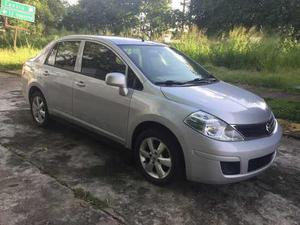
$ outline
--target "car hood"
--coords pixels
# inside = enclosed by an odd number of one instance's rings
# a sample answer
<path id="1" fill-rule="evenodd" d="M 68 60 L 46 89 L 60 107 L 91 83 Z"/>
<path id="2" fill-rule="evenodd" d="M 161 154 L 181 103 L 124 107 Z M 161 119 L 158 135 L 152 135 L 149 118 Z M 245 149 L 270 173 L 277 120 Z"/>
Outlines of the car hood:
<path id="1" fill-rule="evenodd" d="M 230 124 L 253 124 L 266 122 L 270 117 L 271 111 L 263 99 L 254 94 L 245 90 L 221 81 L 212 84 L 197 86 L 190 86 L 186 87 L 182 86 L 174 87 L 161 87 L 161 90 L 165 97 L 178 103 L 194 107 L 196 111 L 201 110 L 211 114 L 225 121 Z"/>

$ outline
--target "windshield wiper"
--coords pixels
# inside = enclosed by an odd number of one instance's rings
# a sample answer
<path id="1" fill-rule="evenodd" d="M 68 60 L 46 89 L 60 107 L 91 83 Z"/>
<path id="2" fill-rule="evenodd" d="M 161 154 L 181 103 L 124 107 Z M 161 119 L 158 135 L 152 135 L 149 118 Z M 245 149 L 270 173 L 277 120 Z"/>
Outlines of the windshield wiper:
<path id="1" fill-rule="evenodd" d="M 216 78 L 212 77 L 208 78 L 203 78 L 205 79 L 196 78 L 196 79 L 184 82 L 183 84 L 187 84 L 202 83 L 209 83 L 216 82 L 217 80 Z"/>
<path id="2" fill-rule="evenodd" d="M 196 78 L 196 79 L 184 82 L 177 81 L 171 80 L 163 81 L 159 82 L 155 82 L 156 85 L 162 85 L 169 86 L 178 85 L 195 84 L 207 84 L 218 81 L 216 78 L 212 77 L 208 78 L 200 79 L 202 78 Z"/>
<path id="3" fill-rule="evenodd" d="M 156 82 L 154 83 L 157 85 L 164 85 L 168 86 L 177 85 L 182 85 L 186 83 L 177 81 L 170 80 L 166 80 L 168 81 Z"/>

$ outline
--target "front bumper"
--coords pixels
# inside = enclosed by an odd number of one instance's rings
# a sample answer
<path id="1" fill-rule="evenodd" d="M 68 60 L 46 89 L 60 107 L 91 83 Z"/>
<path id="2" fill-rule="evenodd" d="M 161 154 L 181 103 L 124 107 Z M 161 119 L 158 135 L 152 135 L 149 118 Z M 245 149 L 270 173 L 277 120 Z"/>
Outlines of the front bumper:
<path id="1" fill-rule="evenodd" d="M 213 140 L 202 135 L 189 128 L 185 130 L 184 138 L 185 142 L 184 146 L 186 146 L 185 152 L 186 168 L 187 178 L 190 180 L 204 183 L 217 184 L 223 184 L 237 182 L 247 179 L 257 175 L 269 167 L 275 159 L 277 150 L 282 134 L 282 130 L 276 121 L 276 126 L 272 135 L 267 137 L 253 140 L 238 142 L 225 142 Z M 225 173 L 221 166 L 221 162 L 237 162 L 239 165 L 239 172 L 231 175 Z M 256 160 L 261 161 L 260 158 L 265 159 L 263 158 L 268 157 L 268 161 L 264 161 L 264 163 L 257 164 L 257 168 L 253 169 L 248 166 L 251 159 L 251 163 Z"/>
<path id="2" fill-rule="evenodd" d="M 29 100 L 28 95 L 29 97 L 28 92 L 28 80 L 26 79 L 22 76 L 21 79 L 21 88 L 23 96 L 25 99 L 27 104 L 29 104 Z"/>

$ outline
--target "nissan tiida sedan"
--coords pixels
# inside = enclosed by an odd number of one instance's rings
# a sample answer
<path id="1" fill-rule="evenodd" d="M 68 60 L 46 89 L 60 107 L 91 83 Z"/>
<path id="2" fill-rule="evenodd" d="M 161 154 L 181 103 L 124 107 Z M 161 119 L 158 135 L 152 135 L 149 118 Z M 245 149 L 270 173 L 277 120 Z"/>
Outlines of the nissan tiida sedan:
<path id="1" fill-rule="evenodd" d="M 117 37 L 87 36 L 76 35 L 66 37 L 51 43 L 36 57 L 25 63 L 22 72 L 24 95 L 30 104 L 33 120 L 39 126 L 46 126 L 53 115 L 58 116 L 112 139 L 131 149 L 138 167 L 146 179 L 156 184 L 165 184 L 184 177 L 189 180 L 206 183 L 221 184 L 241 181 L 257 175 L 269 167 L 275 159 L 277 148 L 283 133 L 272 112 L 263 99 L 247 91 L 217 79 L 200 65 L 179 51 L 163 44 L 135 39 Z"/>

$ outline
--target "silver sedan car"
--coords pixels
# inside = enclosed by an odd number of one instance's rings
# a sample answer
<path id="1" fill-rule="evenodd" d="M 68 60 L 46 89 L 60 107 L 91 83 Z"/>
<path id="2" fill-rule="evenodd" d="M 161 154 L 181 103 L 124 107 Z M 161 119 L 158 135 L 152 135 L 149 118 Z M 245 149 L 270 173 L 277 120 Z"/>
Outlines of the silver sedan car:
<path id="1" fill-rule="evenodd" d="M 34 122 L 39 126 L 46 126 L 54 115 L 58 116 L 119 142 L 132 151 L 139 169 L 146 179 L 156 184 L 166 184 L 176 179 L 185 177 L 189 180 L 206 183 L 222 184 L 241 181 L 257 175 L 269 167 L 275 159 L 277 148 L 282 135 L 282 131 L 272 112 L 263 99 L 247 91 L 217 79 L 197 63 L 182 53 L 163 44 L 136 39 L 112 37 L 75 35 L 65 37 L 46 46 L 38 56 L 25 63 L 22 72 L 24 94 L 30 105 Z"/>

